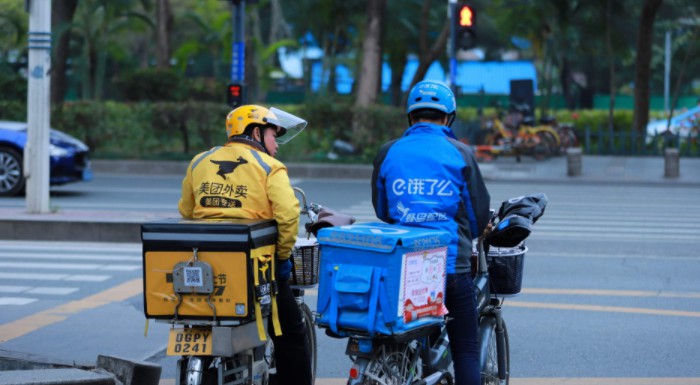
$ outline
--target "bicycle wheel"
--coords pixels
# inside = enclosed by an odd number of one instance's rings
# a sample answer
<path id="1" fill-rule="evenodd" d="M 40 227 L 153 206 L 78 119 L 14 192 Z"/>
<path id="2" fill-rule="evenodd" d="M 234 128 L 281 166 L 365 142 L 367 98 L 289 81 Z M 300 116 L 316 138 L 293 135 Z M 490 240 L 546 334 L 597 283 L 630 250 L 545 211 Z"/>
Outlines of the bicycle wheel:
<path id="1" fill-rule="evenodd" d="M 488 347 L 486 359 L 482 364 L 481 373 L 481 385 L 497 385 L 501 384 L 508 385 L 509 382 L 510 370 L 509 341 L 507 329 L 504 319 L 502 322 L 504 331 L 503 336 L 504 340 L 503 347 L 504 347 L 503 352 L 499 352 L 497 346 L 497 339 L 496 326 L 494 325 L 488 335 Z M 498 371 L 499 353 L 502 353 L 505 364 L 505 382 L 500 382 Z"/>
<path id="2" fill-rule="evenodd" d="M 422 374 L 422 366 L 418 351 L 417 351 L 417 341 L 382 345 L 367 366 L 363 375 L 364 378 L 363 385 L 378 385 L 382 384 L 391 385 L 400 385 L 411 382 L 421 378 Z"/>
<path id="3" fill-rule="evenodd" d="M 556 140 L 550 133 L 544 131 L 536 132 L 536 142 L 532 148 L 532 155 L 534 159 L 539 160 L 545 159 L 555 154 L 557 149 Z"/>
<path id="4" fill-rule="evenodd" d="M 314 383 L 316 375 L 317 367 L 317 338 L 313 315 L 309 307 L 305 303 L 301 303 L 300 308 L 305 324 L 307 328 L 307 338 L 309 345 L 311 358 L 312 376 L 312 383 Z"/>
<path id="5" fill-rule="evenodd" d="M 579 141 L 578 136 L 576 132 L 573 127 L 568 126 L 564 126 L 559 129 L 559 133 L 561 140 L 561 144 L 562 152 L 565 152 L 566 148 L 573 147 L 579 147 Z"/>

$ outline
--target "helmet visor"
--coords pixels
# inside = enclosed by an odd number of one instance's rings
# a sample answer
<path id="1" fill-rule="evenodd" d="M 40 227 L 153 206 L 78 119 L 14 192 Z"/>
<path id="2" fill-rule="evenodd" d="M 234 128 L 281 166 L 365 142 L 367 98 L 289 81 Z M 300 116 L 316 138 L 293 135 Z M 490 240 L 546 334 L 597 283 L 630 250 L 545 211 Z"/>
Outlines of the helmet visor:
<path id="1" fill-rule="evenodd" d="M 272 106 L 264 119 L 267 123 L 276 125 L 282 127 L 276 139 L 276 142 L 281 145 L 288 142 L 304 130 L 308 122 L 294 115 L 276 108 Z"/>

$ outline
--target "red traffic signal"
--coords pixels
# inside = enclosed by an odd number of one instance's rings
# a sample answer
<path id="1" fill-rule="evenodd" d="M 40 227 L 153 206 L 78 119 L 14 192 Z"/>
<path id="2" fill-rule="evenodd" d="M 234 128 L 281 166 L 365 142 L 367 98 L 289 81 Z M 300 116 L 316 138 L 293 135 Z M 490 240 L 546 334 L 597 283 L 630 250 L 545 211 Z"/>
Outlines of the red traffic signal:
<path id="1" fill-rule="evenodd" d="M 470 28 L 474 26 L 474 13 L 471 6 L 464 4 L 459 7 L 458 12 L 458 25 L 463 28 L 466 27 Z"/>
<path id="2" fill-rule="evenodd" d="M 243 104 L 243 94 L 244 90 L 242 84 L 229 84 L 227 87 L 227 102 L 230 107 L 234 108 L 239 106 Z"/>
<path id="3" fill-rule="evenodd" d="M 455 9 L 454 16 L 454 28 L 455 32 L 454 39 L 454 49 L 470 49 L 476 47 L 476 11 L 472 6 L 466 3 L 458 3 Z"/>

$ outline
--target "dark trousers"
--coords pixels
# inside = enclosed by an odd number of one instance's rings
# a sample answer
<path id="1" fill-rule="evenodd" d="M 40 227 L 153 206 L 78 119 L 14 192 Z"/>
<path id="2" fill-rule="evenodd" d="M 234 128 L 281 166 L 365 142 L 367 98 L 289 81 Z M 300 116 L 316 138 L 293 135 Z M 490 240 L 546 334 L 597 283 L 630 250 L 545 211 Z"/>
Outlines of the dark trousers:
<path id="1" fill-rule="evenodd" d="M 474 285 L 470 274 L 447 274 L 446 293 L 446 299 L 445 304 L 449 312 L 448 317 L 452 319 L 447 323 L 447 329 L 454 366 L 455 380 L 455 385 L 480 385 L 480 379 L 479 356 L 477 342 L 478 320 Z"/>
<path id="2" fill-rule="evenodd" d="M 274 350 L 277 372 L 276 379 L 278 384 L 311 385 L 311 369 L 310 348 L 307 338 L 307 329 L 300 310 L 288 282 L 278 280 L 278 290 L 277 301 L 282 335 L 275 336 L 271 318 L 268 323 L 268 333 L 274 344 Z"/>

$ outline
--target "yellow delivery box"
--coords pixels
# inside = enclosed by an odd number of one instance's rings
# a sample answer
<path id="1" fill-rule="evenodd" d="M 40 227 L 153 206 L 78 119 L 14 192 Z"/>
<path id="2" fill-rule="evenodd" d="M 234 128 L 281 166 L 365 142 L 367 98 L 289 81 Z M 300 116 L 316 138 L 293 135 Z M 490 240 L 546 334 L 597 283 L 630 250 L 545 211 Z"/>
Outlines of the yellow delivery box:
<path id="1" fill-rule="evenodd" d="M 251 321 L 268 315 L 275 288 L 273 269 L 277 231 L 276 221 L 272 220 L 219 219 L 191 220 L 177 218 L 143 223 L 141 229 L 143 253 L 144 309 L 145 317 L 156 319 L 233 320 L 243 322 Z"/>

